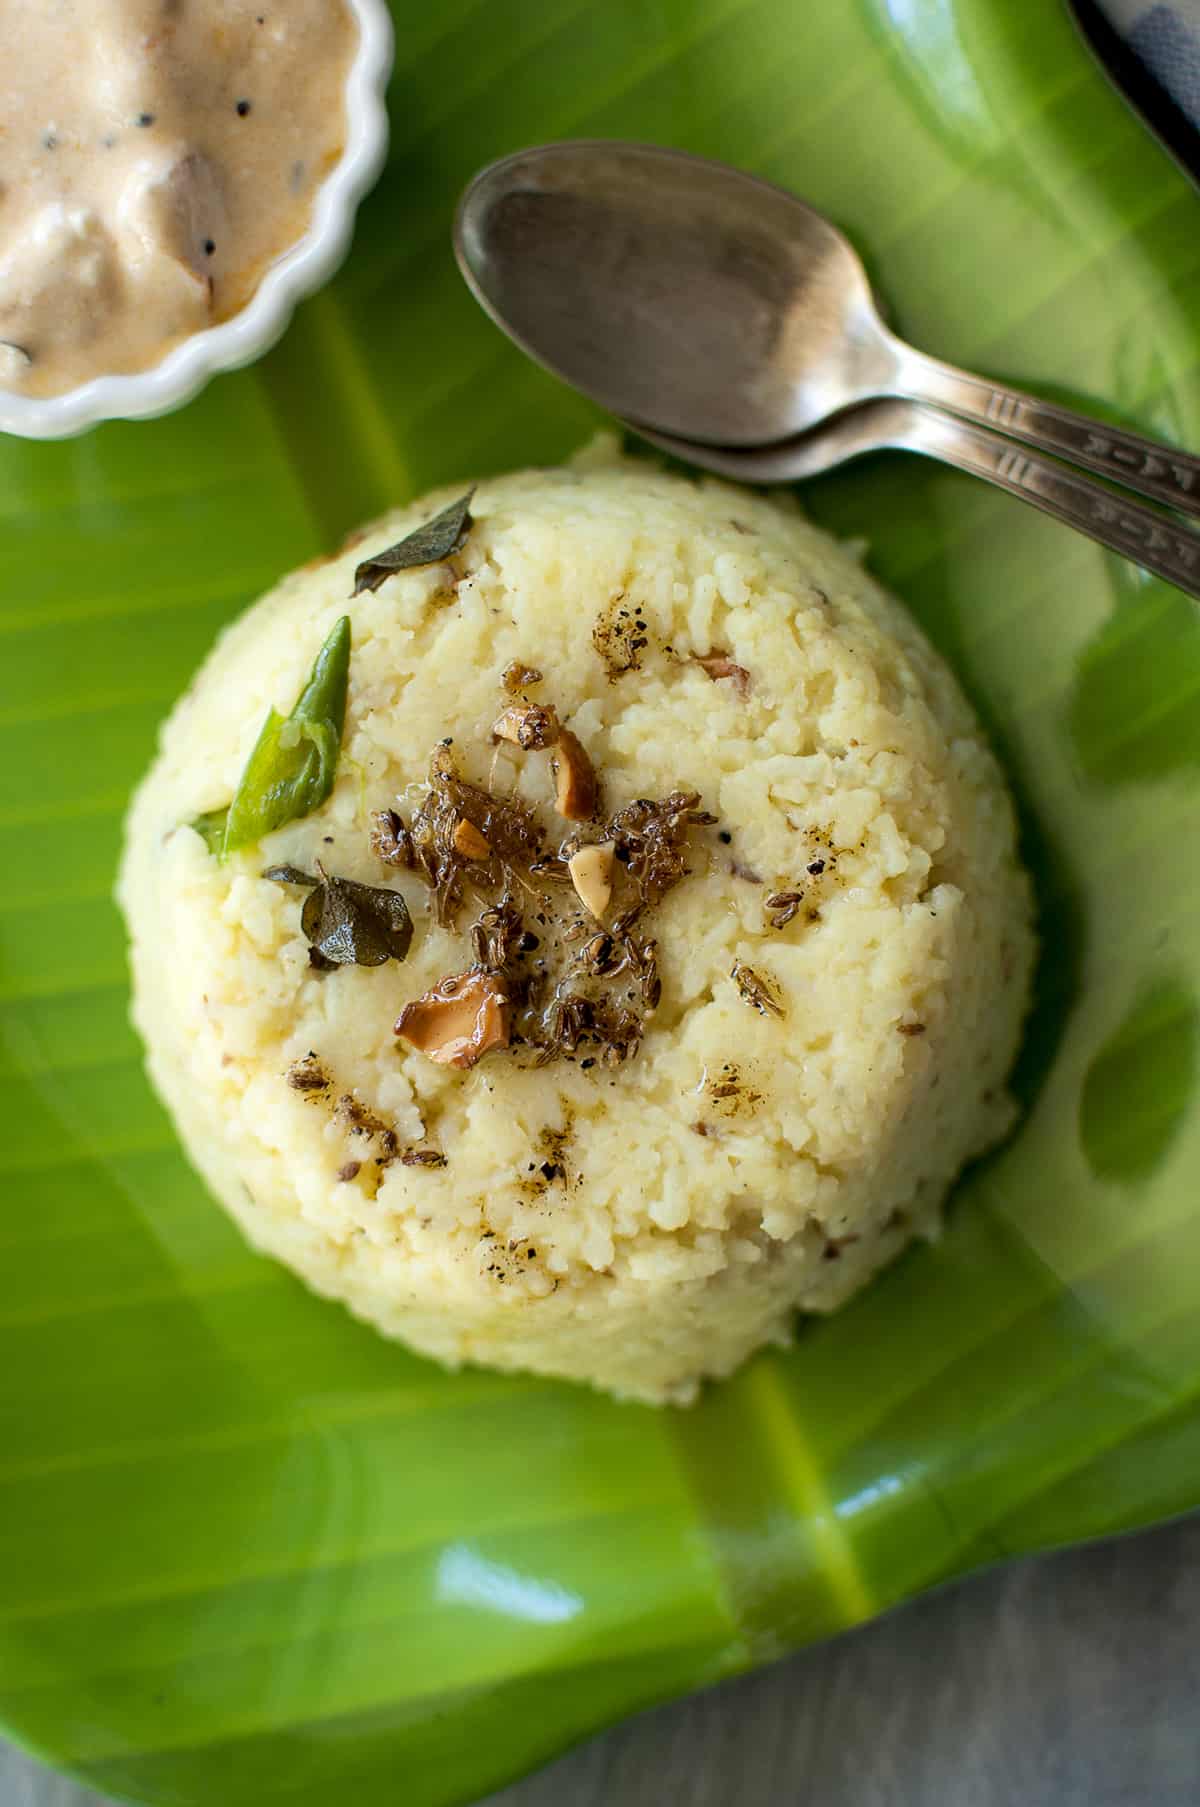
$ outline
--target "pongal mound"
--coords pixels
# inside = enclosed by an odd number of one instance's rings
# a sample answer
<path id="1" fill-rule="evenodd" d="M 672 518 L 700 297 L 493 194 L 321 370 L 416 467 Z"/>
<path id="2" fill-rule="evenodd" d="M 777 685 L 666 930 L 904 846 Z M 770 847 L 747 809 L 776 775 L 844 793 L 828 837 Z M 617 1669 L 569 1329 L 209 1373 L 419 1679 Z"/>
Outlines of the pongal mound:
<path id="1" fill-rule="evenodd" d="M 131 929 L 136 1017 L 153 1076 L 200 1171 L 252 1240 L 382 1330 L 439 1359 L 568 1376 L 649 1401 L 684 1401 L 766 1341 L 786 1338 L 795 1312 L 836 1307 L 914 1235 L 931 1233 L 961 1164 L 1003 1135 L 1013 1111 L 1004 1087 L 1026 1004 L 1032 951 L 1028 886 L 1016 860 L 1013 815 L 998 769 L 954 680 L 907 615 L 849 556 L 790 506 L 710 482 L 694 484 L 600 449 L 564 470 L 530 471 L 435 495 L 376 524 L 337 557 L 289 576 L 225 633 L 171 719 L 131 812 L 119 893 Z"/>

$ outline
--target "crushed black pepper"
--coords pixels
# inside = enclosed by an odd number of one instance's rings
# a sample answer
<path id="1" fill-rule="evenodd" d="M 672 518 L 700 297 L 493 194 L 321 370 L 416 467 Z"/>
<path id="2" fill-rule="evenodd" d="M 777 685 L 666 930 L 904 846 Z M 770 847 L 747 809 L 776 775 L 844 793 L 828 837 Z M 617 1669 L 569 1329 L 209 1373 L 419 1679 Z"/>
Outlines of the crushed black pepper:
<path id="1" fill-rule="evenodd" d="M 619 592 L 597 618 L 592 631 L 593 645 L 603 664 L 610 682 L 641 668 L 641 656 L 649 644 L 648 625 L 640 609 L 627 603 L 625 592 Z"/>
<path id="2" fill-rule="evenodd" d="M 316 1054 L 311 1052 L 287 1069 L 286 1078 L 289 1087 L 302 1093 L 313 1094 L 328 1091 L 332 1085 L 332 1081 L 321 1065 Z"/>
<path id="3" fill-rule="evenodd" d="M 831 884 L 836 882 L 837 859 L 828 829 L 810 828 L 803 832 L 810 846 L 810 856 L 806 862 L 804 880 L 788 880 L 764 898 L 764 913 L 768 926 L 775 931 L 782 931 L 803 911 L 806 921 L 811 924 L 820 920 L 819 901 L 827 900 Z M 814 851 L 817 846 L 825 848 L 820 854 Z"/>
<path id="4" fill-rule="evenodd" d="M 715 1077 L 706 1077 L 704 1091 L 711 1102 L 712 1114 L 726 1121 L 752 1116 L 763 1101 L 763 1094 L 752 1081 L 751 1077 L 740 1063 L 728 1061 L 723 1064 Z"/>

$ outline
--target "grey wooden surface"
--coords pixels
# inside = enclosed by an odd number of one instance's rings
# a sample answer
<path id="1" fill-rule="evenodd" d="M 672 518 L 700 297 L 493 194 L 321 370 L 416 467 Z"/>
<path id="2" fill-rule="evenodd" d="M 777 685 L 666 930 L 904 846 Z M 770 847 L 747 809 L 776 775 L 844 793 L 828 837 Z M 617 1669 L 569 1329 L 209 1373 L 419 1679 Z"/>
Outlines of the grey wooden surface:
<path id="1" fill-rule="evenodd" d="M 759 1674 L 621 1726 L 491 1799 L 487 1807 L 843 1807 L 1193 1807 L 1200 1803 L 1200 1517 L 1121 1542 L 1014 1566 L 928 1598 L 852 1635 Z M 0 1747 L 0 1807 L 102 1807 L 101 1800 Z M 398 1781 L 395 1807 L 405 1807 L 405 1788 Z"/>

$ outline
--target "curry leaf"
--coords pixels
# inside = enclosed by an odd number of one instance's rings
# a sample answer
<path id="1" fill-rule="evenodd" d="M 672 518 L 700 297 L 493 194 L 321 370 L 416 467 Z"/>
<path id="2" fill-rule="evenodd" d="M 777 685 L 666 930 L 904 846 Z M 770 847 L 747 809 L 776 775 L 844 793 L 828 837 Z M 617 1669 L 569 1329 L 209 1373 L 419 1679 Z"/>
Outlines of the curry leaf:
<path id="1" fill-rule="evenodd" d="M 308 895 L 302 913 L 302 927 L 313 948 L 334 964 L 383 965 L 390 957 L 402 961 L 409 951 L 413 930 L 411 916 L 400 893 L 328 877 L 323 884 Z"/>
<path id="2" fill-rule="evenodd" d="M 210 811 L 192 824 L 220 857 L 256 842 L 285 823 L 308 814 L 326 800 L 333 787 L 345 715 L 351 641 L 349 616 L 342 616 L 335 625 L 318 653 L 308 680 L 288 718 L 271 709 L 245 767 L 221 828 L 221 811 Z"/>
<path id="3" fill-rule="evenodd" d="M 404 898 L 397 892 L 331 876 L 318 864 L 318 879 L 294 867 L 283 865 L 266 869 L 262 876 L 275 882 L 311 887 L 301 913 L 301 927 L 317 959 L 314 964 L 334 966 L 353 964 L 370 967 L 383 964 L 391 957 L 401 962 L 408 954 L 414 926 Z"/>
<path id="4" fill-rule="evenodd" d="M 354 597 L 366 590 L 374 592 L 394 573 L 435 563 L 452 556 L 462 548 L 473 524 L 469 506 L 475 492 L 473 487 L 463 496 L 397 543 L 363 561 L 356 567 Z"/>

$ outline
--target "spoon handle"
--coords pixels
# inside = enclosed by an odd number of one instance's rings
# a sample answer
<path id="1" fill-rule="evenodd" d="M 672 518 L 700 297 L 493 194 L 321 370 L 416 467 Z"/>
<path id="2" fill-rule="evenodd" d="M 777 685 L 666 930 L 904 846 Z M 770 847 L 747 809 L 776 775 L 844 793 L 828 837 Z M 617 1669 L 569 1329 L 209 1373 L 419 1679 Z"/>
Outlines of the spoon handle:
<path id="1" fill-rule="evenodd" d="M 1046 450 L 1093 471 L 1126 488 L 1191 515 L 1200 516 L 1200 460 L 1180 450 L 970 374 L 895 342 L 898 359 L 898 393 L 934 404 L 1023 443 Z"/>
<path id="2" fill-rule="evenodd" d="M 993 432 L 936 409 L 896 403 L 896 418 L 887 443 L 930 455 L 988 480 L 1163 578 L 1194 597 L 1200 598 L 1200 536 L 1184 525 L 1055 462 L 1028 451 Z"/>

